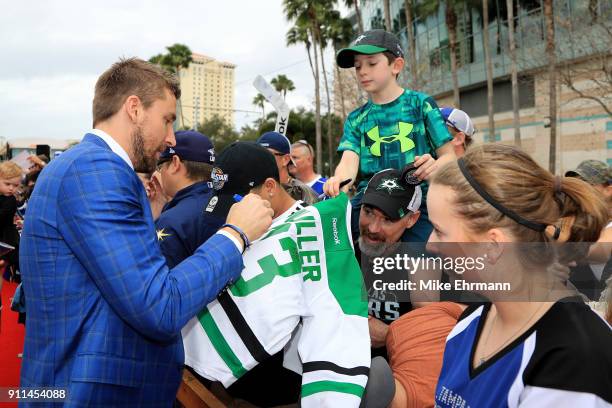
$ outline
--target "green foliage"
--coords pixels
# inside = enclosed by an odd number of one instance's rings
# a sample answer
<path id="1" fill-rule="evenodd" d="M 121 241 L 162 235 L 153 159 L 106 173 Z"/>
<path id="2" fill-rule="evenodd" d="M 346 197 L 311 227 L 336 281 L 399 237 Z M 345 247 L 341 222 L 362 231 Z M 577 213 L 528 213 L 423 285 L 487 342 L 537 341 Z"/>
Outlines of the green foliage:
<path id="1" fill-rule="evenodd" d="M 183 44 L 175 43 L 174 45 L 166 47 L 167 53 L 163 54 L 158 54 L 150 58 L 149 62 L 159 65 L 171 72 L 177 74 L 180 68 L 187 68 L 192 61 L 192 53 L 189 47 Z"/>
<path id="2" fill-rule="evenodd" d="M 315 129 L 315 112 L 302 107 L 291 111 L 287 129 L 287 136 L 292 143 L 302 139 L 306 140 L 315 148 L 316 144 Z M 275 129 L 276 119 L 276 112 L 267 113 L 265 120 L 259 119 L 255 120 L 251 126 L 244 126 L 240 132 L 240 140 L 255 140 L 264 133 Z M 343 122 L 339 116 L 332 115 L 332 133 L 334 136 L 333 144 L 334 154 L 342 134 Z M 323 151 L 323 158 L 328 158 L 327 143 L 323 143 L 322 147 Z M 328 163 L 324 162 L 324 173 L 329 175 Z M 323 115 L 322 120 L 327 121 L 327 115 Z"/>
<path id="3" fill-rule="evenodd" d="M 264 108 L 264 104 L 266 101 L 265 97 L 260 93 L 258 93 L 253 99 L 252 104 L 262 109 Z"/>
<path id="4" fill-rule="evenodd" d="M 262 111 L 262 117 L 266 116 L 265 115 L 265 104 L 266 100 L 264 96 L 260 93 L 258 93 L 253 99 L 252 104 L 255 106 L 259 107 Z"/>
<path id="5" fill-rule="evenodd" d="M 326 19 L 325 23 L 326 33 L 325 37 L 331 42 L 332 46 L 335 50 L 345 47 L 352 41 L 355 35 L 352 24 L 348 19 L 341 17 L 339 12 L 335 10 L 331 10 L 326 15 Z"/>
<path id="6" fill-rule="evenodd" d="M 287 92 L 295 90 L 295 87 L 293 81 L 283 74 L 279 74 L 279 75 L 271 80 L 271 84 L 276 90 L 278 92 L 285 98 Z"/>
<path id="7" fill-rule="evenodd" d="M 213 115 L 213 117 L 198 125 L 197 131 L 209 137 L 213 143 L 216 152 L 221 152 L 226 146 L 239 139 L 239 133 L 234 130 L 232 126 L 227 123 L 223 118 L 217 115 Z"/>

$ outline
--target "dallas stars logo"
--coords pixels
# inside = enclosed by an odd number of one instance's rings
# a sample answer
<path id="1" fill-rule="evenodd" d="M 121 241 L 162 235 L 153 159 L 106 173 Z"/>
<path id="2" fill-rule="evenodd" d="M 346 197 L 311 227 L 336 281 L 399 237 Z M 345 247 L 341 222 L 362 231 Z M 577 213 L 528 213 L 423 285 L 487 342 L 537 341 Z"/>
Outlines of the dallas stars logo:
<path id="1" fill-rule="evenodd" d="M 366 38 L 366 35 L 363 34 L 359 36 L 354 40 L 354 44 L 359 44 L 362 40 Z"/>
<path id="2" fill-rule="evenodd" d="M 165 233 L 165 229 L 163 228 L 161 229 L 156 231 L 156 233 L 158 241 L 163 241 L 165 237 L 171 236 L 171 234 L 169 234 Z"/>
<path id="3" fill-rule="evenodd" d="M 400 186 L 397 178 L 384 178 L 376 188 L 378 190 L 387 190 L 388 194 L 390 194 L 394 191 L 399 190 L 404 190 L 404 188 Z"/>

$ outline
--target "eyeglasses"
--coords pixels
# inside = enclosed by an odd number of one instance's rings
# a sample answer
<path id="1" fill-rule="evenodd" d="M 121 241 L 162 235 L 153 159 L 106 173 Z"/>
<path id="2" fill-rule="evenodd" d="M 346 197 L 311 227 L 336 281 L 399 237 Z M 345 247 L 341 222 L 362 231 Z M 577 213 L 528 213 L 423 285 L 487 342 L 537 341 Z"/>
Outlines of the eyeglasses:
<path id="1" fill-rule="evenodd" d="M 309 151 L 311 156 L 314 156 L 314 153 L 313 148 L 306 140 L 302 139 L 295 142 L 296 144 L 300 144 L 305 146 L 307 147 Z"/>

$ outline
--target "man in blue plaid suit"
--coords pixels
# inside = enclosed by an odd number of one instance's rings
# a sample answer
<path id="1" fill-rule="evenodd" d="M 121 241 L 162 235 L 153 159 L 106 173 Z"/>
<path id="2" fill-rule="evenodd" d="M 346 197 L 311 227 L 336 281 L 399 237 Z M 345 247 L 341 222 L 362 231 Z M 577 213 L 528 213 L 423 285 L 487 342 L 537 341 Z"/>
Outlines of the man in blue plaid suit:
<path id="1" fill-rule="evenodd" d="M 86 134 L 82 142 L 51 162 L 42 172 L 30 201 L 21 243 L 21 269 L 27 301 L 26 337 L 21 374 L 21 387 L 63 387 L 69 392 L 63 406 L 102 407 L 171 407 L 182 375 L 184 357 L 180 329 L 230 281 L 238 277 L 243 267 L 241 253 L 251 240 L 258 238 L 270 226 L 272 213 L 268 203 L 251 194 L 233 206 L 227 219 L 228 224 L 196 250 L 195 254 L 172 269 L 168 268 L 159 247 L 145 190 L 135 172 L 151 172 L 162 150 L 175 144 L 173 129 L 176 99 L 181 97 L 177 79 L 158 67 L 138 59 L 128 59 L 117 62 L 97 80 L 93 105 L 94 130 Z"/>

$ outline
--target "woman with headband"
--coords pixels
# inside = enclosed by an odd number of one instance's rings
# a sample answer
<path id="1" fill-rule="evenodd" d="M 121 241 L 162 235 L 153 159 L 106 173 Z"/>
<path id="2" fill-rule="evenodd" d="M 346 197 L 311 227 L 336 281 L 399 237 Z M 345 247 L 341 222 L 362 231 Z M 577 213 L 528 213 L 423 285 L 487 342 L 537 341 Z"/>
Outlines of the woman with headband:
<path id="1" fill-rule="evenodd" d="M 553 262 L 570 262 L 585 254 L 589 243 L 595 242 L 608 219 L 608 208 L 589 184 L 577 179 L 555 177 L 538 165 L 520 149 L 502 145 L 486 145 L 473 149 L 456 162 L 447 164 L 433 176 L 427 201 L 429 213 L 434 229 L 429 240 L 430 249 L 456 256 L 459 247 L 475 253 L 474 246 L 482 249 L 485 267 L 482 271 L 466 271 L 460 278 L 470 283 L 490 284 L 503 277 L 515 284 L 510 292 L 502 296 L 492 291 L 480 291 L 490 302 L 472 305 L 467 308 L 447 338 L 442 368 L 435 393 L 436 407 L 543 407 L 603 407 L 612 405 L 612 328 L 576 296 L 568 296 L 554 284 L 543 284 Z"/>

